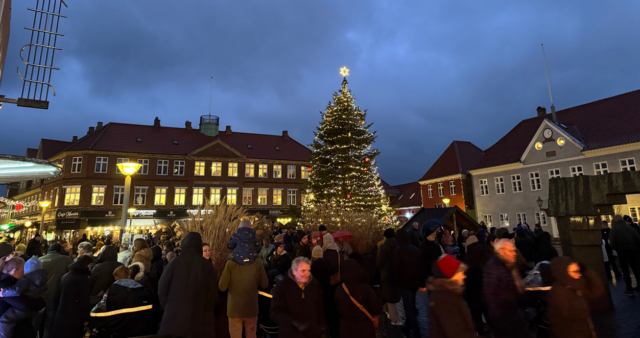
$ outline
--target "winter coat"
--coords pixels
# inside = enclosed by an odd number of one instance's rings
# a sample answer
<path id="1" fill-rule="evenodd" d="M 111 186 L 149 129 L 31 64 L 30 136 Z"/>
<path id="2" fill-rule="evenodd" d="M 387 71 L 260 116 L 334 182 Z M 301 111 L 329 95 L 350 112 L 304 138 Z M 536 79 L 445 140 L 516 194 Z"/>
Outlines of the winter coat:
<path id="1" fill-rule="evenodd" d="M 229 290 L 227 306 L 227 316 L 230 318 L 250 318 L 258 315 L 258 289 L 266 290 L 269 284 L 265 270 L 260 261 L 255 261 L 250 265 L 241 265 L 234 260 L 227 261 L 219 283 L 219 290 L 222 292 Z"/>
<path id="2" fill-rule="evenodd" d="M 331 268 L 329 264 L 326 260 L 322 258 L 318 258 L 312 262 L 311 267 L 311 273 L 315 280 L 319 282 L 323 290 L 325 290 L 331 287 L 330 282 L 331 272 Z"/>
<path id="3" fill-rule="evenodd" d="M 341 284 L 336 290 L 334 295 L 335 305 L 340 317 L 340 337 L 376 337 L 375 329 L 371 320 L 366 314 L 355 305 Z M 347 260 L 342 264 L 341 271 L 341 276 L 343 284 L 347 286 L 350 295 L 367 310 L 371 316 L 376 316 L 380 314 L 382 309 L 382 304 L 369 284 L 367 285 L 364 271 L 355 260 Z"/>
<path id="4" fill-rule="evenodd" d="M 228 243 L 228 248 L 233 250 L 234 260 L 237 263 L 241 265 L 252 265 L 257 258 L 261 245 L 256 236 L 255 230 L 245 227 L 240 227 L 236 232 Z"/>
<path id="5" fill-rule="evenodd" d="M 283 338 L 320 338 L 323 332 L 324 318 L 322 291 L 318 282 L 311 276 L 308 282 L 304 284 L 302 288 L 297 284 L 291 271 L 289 271 L 287 276 L 274 288 L 271 302 L 270 315 L 271 319 L 279 325 L 279 330 L 278 337 Z"/>
<path id="6" fill-rule="evenodd" d="M 145 248 L 140 250 L 134 254 L 130 265 L 134 263 L 139 262 L 143 263 L 145 268 L 143 272 L 150 272 L 151 266 L 151 261 L 153 258 L 153 253 L 150 248 Z"/>
<path id="7" fill-rule="evenodd" d="M 582 277 L 577 280 L 570 277 L 567 272 L 568 266 L 575 261 L 568 257 L 557 257 L 552 260 L 551 267 L 555 281 L 547 297 L 548 305 L 548 319 L 552 336 L 558 338 L 591 338 L 595 336 L 591 319 L 589 302 L 600 296 L 603 292 L 603 285 L 599 276 L 592 271 L 581 266 Z"/>
<path id="8" fill-rule="evenodd" d="M 30 257 L 34 256 L 38 257 L 42 256 L 42 246 L 40 241 L 38 241 L 34 238 L 28 242 L 28 244 L 25 253 L 28 257 Z"/>
<path id="9" fill-rule="evenodd" d="M 164 268 L 164 263 L 162 259 L 162 250 L 159 246 L 155 246 L 151 248 L 153 254 L 153 258 L 151 262 L 151 269 L 149 274 L 150 282 L 155 294 L 157 294 L 158 288 L 158 284 L 163 272 Z"/>
<path id="10" fill-rule="evenodd" d="M 264 246 L 262 247 L 260 253 L 258 254 L 258 258 L 261 262 L 263 265 L 265 269 L 269 269 L 269 258 L 274 248 L 274 244 L 268 244 L 270 245 L 266 247 Z"/>
<path id="11" fill-rule="evenodd" d="M 613 249 L 618 252 L 625 251 L 633 251 L 640 250 L 640 235 L 630 226 L 621 220 L 614 223 L 613 222 L 611 230 L 609 233 L 609 241 Z"/>
<path id="12" fill-rule="evenodd" d="M 443 276 L 445 275 L 438 276 L 434 273 L 435 276 L 429 278 L 429 282 L 427 286 L 430 292 L 429 297 L 429 307 L 428 312 L 429 318 L 430 338 L 455 338 L 476 337 L 476 331 L 469 309 L 462 296 L 464 290 L 463 286 L 452 280 Z"/>
<path id="13" fill-rule="evenodd" d="M 311 249 L 309 245 L 303 243 L 299 243 L 295 246 L 294 250 L 296 253 L 296 257 L 305 257 L 309 259 L 311 259 Z"/>
<path id="14" fill-rule="evenodd" d="M 525 235 L 524 237 L 517 236 L 515 239 L 515 245 L 522 255 L 527 262 L 534 262 L 535 260 L 536 248 L 536 244 L 534 240 Z"/>
<path id="15" fill-rule="evenodd" d="M 47 290 L 47 271 L 43 269 L 36 269 L 26 274 L 21 278 L 17 280 L 15 284 L 11 286 L 3 288 L 2 293 L 2 297 L 17 297 L 21 295 L 24 295 L 30 298 L 42 298 Z"/>
<path id="16" fill-rule="evenodd" d="M 396 285 L 399 287 L 409 289 L 416 289 L 426 286 L 425 275 L 422 257 L 422 253 L 418 248 L 411 244 L 409 236 L 406 230 L 400 229 L 395 234 L 395 236 L 398 246 L 395 251 L 392 264 Z"/>
<path id="17" fill-rule="evenodd" d="M 393 259 L 395 251 L 397 247 L 397 243 L 395 238 L 391 237 L 386 239 L 379 249 L 377 256 L 377 268 L 380 273 L 380 290 L 382 299 L 386 302 L 391 303 L 397 303 L 400 299 L 400 295 L 393 276 Z"/>
<path id="18" fill-rule="evenodd" d="M 158 287 L 159 302 L 164 311 L 158 335 L 170 335 L 182 337 L 201 338 L 210 337 L 214 329 L 214 308 L 217 297 L 217 274 L 211 262 L 202 257 L 202 239 L 200 233 L 190 232 L 182 242 L 182 253 L 166 266 L 160 279 Z"/>
<path id="19" fill-rule="evenodd" d="M 117 261 L 117 249 L 112 246 L 105 246 L 103 251 L 99 256 L 89 278 L 91 293 L 91 297 L 98 296 L 102 292 L 106 292 L 107 290 L 115 280 L 113 273 L 116 268 L 123 265 Z M 93 305 L 101 299 L 97 299 L 92 302 Z"/>
<path id="20" fill-rule="evenodd" d="M 50 338 L 79 338 L 84 336 L 84 322 L 88 321 L 90 309 L 90 291 L 89 276 L 90 274 L 88 266 L 92 261 L 92 257 L 83 254 L 77 261 L 69 266 L 69 272 L 64 275 L 59 282 L 53 302 L 53 310 L 55 314 L 50 333 Z"/>
<path id="21" fill-rule="evenodd" d="M 128 264 L 129 261 L 131 257 L 132 253 L 130 250 L 126 250 L 118 253 L 118 262 L 119 262 L 124 265 Z"/>
<path id="22" fill-rule="evenodd" d="M 551 261 L 553 258 L 558 257 L 558 253 L 551 243 L 551 235 L 547 232 L 542 232 L 538 237 L 538 248 L 535 255 L 535 263 L 542 261 Z"/>
<path id="23" fill-rule="evenodd" d="M 464 296 L 468 303 L 470 308 L 473 307 L 482 309 L 485 308 L 484 302 L 482 297 L 483 293 L 483 277 L 484 269 L 487 263 L 492 256 L 490 251 L 485 243 L 476 242 L 467 246 L 467 254 L 465 258 L 465 263 L 468 267 L 465 273 L 466 275 L 465 281 Z"/>
<path id="24" fill-rule="evenodd" d="M 417 248 L 421 247 L 422 241 L 422 234 L 420 230 L 420 228 L 416 229 L 411 226 L 405 229 L 409 235 L 410 243 L 411 244 Z"/>
<path id="25" fill-rule="evenodd" d="M 277 270 L 280 274 L 284 274 L 290 269 L 291 265 L 291 260 L 289 256 L 285 253 L 282 253 L 284 254 L 278 256 L 275 254 L 271 255 L 269 263 L 269 270 Z"/>
<path id="26" fill-rule="evenodd" d="M 332 275 L 338 272 L 339 271 L 339 267 L 344 261 L 344 259 L 339 258 L 339 253 L 337 250 L 331 249 L 325 249 L 327 250 L 323 250 L 323 259 L 328 262 L 330 269 L 330 271 Z M 325 242 L 326 244 L 326 239 Z"/>
<path id="27" fill-rule="evenodd" d="M 421 245 L 420 249 L 422 253 L 423 259 L 423 268 L 425 273 L 425 277 L 429 277 L 432 276 L 432 269 L 434 262 L 444 253 L 440 246 L 436 241 L 430 241 L 426 238 Z"/>
<path id="28" fill-rule="evenodd" d="M 62 255 L 55 251 L 50 251 L 44 256 L 39 258 L 39 260 L 42 264 L 42 268 L 47 271 L 48 277 L 48 288 L 44 295 L 43 299 L 48 303 L 52 301 L 55 295 L 58 284 L 62 276 L 69 271 L 69 266 L 72 262 L 70 257 Z"/>
<path id="29" fill-rule="evenodd" d="M 483 274 L 483 290 L 484 300 L 487 307 L 489 324 L 495 337 L 499 338 L 504 337 L 528 337 L 529 335 L 526 329 L 526 324 L 523 311 L 519 305 L 523 295 L 520 289 L 516 285 L 511 271 L 499 256 L 494 256 L 489 261 L 485 267 Z"/>
<path id="30" fill-rule="evenodd" d="M 20 311 L 27 312 L 37 312 L 46 306 L 43 298 L 31 298 L 25 295 L 21 295 L 17 297 L 12 297 L 0 298 L 0 318 L 8 310 L 13 307 Z M 13 337 L 36 337 L 31 318 L 16 322 L 16 324 Z M 10 287 L 18 281 L 9 274 L 2 274 L 0 271 L 0 288 L 5 288 Z"/>

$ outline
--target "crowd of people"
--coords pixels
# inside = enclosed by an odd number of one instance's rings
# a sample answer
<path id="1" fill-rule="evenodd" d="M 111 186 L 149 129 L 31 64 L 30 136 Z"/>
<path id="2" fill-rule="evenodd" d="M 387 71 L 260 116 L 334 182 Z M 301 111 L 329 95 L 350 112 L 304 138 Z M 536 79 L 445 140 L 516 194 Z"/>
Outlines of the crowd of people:
<path id="1" fill-rule="evenodd" d="M 85 235 L 75 243 L 43 242 L 37 234 L 26 248 L 17 246 L 10 238 L 0 245 L 0 337 L 83 337 L 88 331 L 94 337 L 134 337 L 157 334 L 178 337 L 339 337 L 375 337 L 380 316 L 386 316 L 387 327 L 395 327 L 407 337 L 423 337 L 419 317 L 428 315 L 430 337 L 593 337 L 595 333 L 591 321 L 591 302 L 603 294 L 602 280 L 592 271 L 570 257 L 561 257 L 551 243 L 551 236 L 537 224 L 532 231 L 526 223 L 512 229 L 487 227 L 481 222 L 479 228 L 454 232 L 439 226 L 412 224 L 398 230 L 386 229 L 374 256 L 355 253 L 346 237 L 333 235 L 321 224 L 316 231 L 290 230 L 274 227 L 271 236 L 253 229 L 249 220 L 243 220 L 227 244 L 228 260 L 221 272 L 214 267 L 211 248 L 198 233 L 192 232 L 179 239 L 169 228 L 120 246 L 109 238 L 88 239 Z M 629 271 L 637 272 L 640 229 L 616 215 L 611 229 L 603 222 L 603 252 L 606 268 L 619 275 L 614 258 L 618 260 L 628 290 L 632 292 Z M 420 313 L 418 303 L 428 298 L 427 313 Z M 539 280 L 540 288 L 529 288 L 530 280 Z"/>

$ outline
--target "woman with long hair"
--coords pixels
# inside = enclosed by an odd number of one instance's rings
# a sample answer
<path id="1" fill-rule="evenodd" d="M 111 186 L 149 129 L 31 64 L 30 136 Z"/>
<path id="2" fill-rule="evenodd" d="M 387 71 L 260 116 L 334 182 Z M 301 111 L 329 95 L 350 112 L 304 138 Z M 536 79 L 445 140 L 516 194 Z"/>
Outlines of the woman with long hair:
<path id="1" fill-rule="evenodd" d="M 150 272 L 151 266 L 151 261 L 153 258 L 153 253 L 146 241 L 141 238 L 139 238 L 134 241 L 134 244 L 130 262 L 126 265 L 131 265 L 138 262 L 142 263 L 144 266 L 144 272 Z"/>

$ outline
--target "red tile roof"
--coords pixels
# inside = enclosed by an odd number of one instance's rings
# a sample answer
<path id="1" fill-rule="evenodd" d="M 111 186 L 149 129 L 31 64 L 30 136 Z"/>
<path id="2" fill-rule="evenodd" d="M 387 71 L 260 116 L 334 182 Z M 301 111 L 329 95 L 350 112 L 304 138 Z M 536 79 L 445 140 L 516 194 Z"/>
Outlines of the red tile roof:
<path id="1" fill-rule="evenodd" d="M 462 141 L 453 141 L 450 145 L 420 179 L 421 181 L 465 173 L 474 166 L 477 161 L 482 157 L 482 150 L 470 142 Z"/>
<path id="2" fill-rule="evenodd" d="M 559 111 L 557 111 L 558 126 L 585 145 L 585 150 L 589 150 L 631 143 L 640 142 L 640 90 L 634 91 Z M 485 150 L 481 159 L 474 165 L 472 169 L 491 167 L 518 162 L 545 118 L 552 120 L 551 113 L 543 117 L 536 117 L 528 119 L 522 121 L 491 147 Z"/>
<path id="3" fill-rule="evenodd" d="M 398 189 L 399 193 L 390 200 L 390 205 L 397 208 L 414 207 L 420 207 L 422 206 L 420 186 L 419 182 L 412 182 L 390 187 L 393 188 Z"/>
<path id="4" fill-rule="evenodd" d="M 64 141 L 45 139 L 41 139 L 40 146 L 37 154 L 37 158 L 42 159 L 48 159 L 63 151 L 63 150 L 73 143 L 71 142 Z"/>
<path id="5" fill-rule="evenodd" d="M 248 158 L 301 161 L 309 161 L 311 154 L 310 149 L 290 138 L 286 138 L 280 135 L 270 135 L 234 132 L 227 134 L 223 129 L 218 136 L 212 137 L 203 134 L 197 129 L 192 129 L 168 127 L 161 127 L 116 123 L 108 123 L 103 127 L 83 137 L 64 150 L 71 151 L 89 150 L 174 155 L 186 155 L 217 140 L 221 141 Z M 141 138 L 141 142 L 137 142 L 137 138 Z M 179 143 L 174 145 L 174 140 Z"/>

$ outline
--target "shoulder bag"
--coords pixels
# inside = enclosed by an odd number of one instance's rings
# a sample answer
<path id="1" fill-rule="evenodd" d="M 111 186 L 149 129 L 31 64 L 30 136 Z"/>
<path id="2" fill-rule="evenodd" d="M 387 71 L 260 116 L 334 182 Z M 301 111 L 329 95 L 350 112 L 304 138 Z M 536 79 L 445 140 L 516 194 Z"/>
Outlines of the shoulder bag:
<path id="1" fill-rule="evenodd" d="M 371 320 L 373 325 L 376 332 L 378 331 L 379 321 L 379 317 L 377 316 L 373 316 L 358 302 L 351 296 L 346 286 L 343 282 L 342 286 L 344 290 L 350 298 L 353 303 Z"/>

